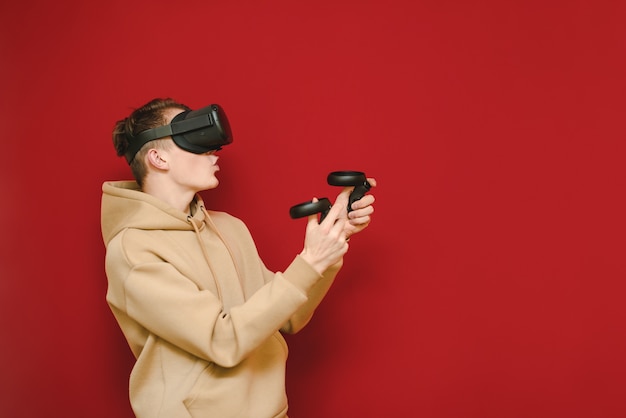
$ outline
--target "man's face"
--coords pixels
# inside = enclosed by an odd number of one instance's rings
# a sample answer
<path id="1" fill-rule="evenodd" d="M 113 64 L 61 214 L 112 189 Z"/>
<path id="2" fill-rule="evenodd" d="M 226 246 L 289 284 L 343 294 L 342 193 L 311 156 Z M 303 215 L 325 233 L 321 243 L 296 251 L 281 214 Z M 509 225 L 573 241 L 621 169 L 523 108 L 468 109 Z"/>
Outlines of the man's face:
<path id="1" fill-rule="evenodd" d="M 211 151 L 201 154 L 196 154 L 183 150 L 174 144 L 167 152 L 171 179 L 180 186 L 191 190 L 195 193 L 201 191 L 216 188 L 219 183 L 215 173 L 220 170 L 217 164 L 218 157 L 215 151 Z M 168 123 L 177 115 L 183 111 L 179 109 L 172 109 L 165 113 Z"/>

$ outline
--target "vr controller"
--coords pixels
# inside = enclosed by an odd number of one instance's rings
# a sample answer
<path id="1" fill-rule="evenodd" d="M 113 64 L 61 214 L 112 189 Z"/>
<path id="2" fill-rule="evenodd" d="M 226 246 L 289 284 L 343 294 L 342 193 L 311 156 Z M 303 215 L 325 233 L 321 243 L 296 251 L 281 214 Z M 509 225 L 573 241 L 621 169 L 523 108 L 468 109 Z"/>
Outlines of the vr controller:
<path id="1" fill-rule="evenodd" d="M 141 147 L 150 141 L 170 136 L 178 147 L 193 153 L 200 154 L 219 149 L 223 146 L 232 143 L 232 133 L 229 122 L 223 109 L 217 104 L 213 104 L 197 110 L 185 111 L 175 116 L 170 124 L 146 130 L 133 137 L 129 137 L 129 145 L 125 156 L 128 163 L 130 164 Z"/>
<path id="2" fill-rule="evenodd" d="M 349 186 L 354 186 L 354 190 L 350 193 L 347 209 L 348 212 L 352 211 L 352 203 L 360 199 L 370 190 L 371 186 L 363 172 L 357 171 L 335 171 L 328 174 L 327 181 L 329 185 L 346 187 Z M 331 206 L 329 199 L 324 197 L 319 199 L 317 202 L 309 201 L 292 206 L 289 212 L 291 219 L 306 217 L 315 214 L 320 213 L 320 222 L 324 220 L 330 210 Z"/>

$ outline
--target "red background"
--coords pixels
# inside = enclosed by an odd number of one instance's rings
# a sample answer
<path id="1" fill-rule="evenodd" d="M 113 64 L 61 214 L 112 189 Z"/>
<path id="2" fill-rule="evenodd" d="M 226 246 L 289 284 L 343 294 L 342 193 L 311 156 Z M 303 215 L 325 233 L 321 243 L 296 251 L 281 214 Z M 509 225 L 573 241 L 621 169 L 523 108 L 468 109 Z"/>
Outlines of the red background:
<path id="1" fill-rule="evenodd" d="M 626 6 L 623 1 L 421 0 L 359 1 L 112 1 L 102 2 L 31 0 L 0 5 L 0 119 L 2 127 L 0 289 L 1 362 L 0 415 L 8 417 L 130 417 L 126 383 L 133 359 L 105 303 L 104 249 L 99 228 L 101 182 L 131 177 L 127 165 L 115 156 L 109 135 L 114 122 L 151 98 L 170 96 L 195 108 L 215 102 L 224 106 L 234 128 L 235 142 L 221 152 L 220 188 L 203 195 L 213 208 L 228 211 L 246 220 L 269 267 L 280 271 L 301 248 L 305 221 L 289 219 L 288 207 L 317 195 L 333 197 L 338 190 L 324 181 L 331 170 L 361 170 L 378 180 L 376 211 L 371 228 L 352 240 L 344 269 L 310 326 L 289 340 L 291 349 L 287 379 L 292 417 L 620 417 L 626 417 L 625 227 Z"/>

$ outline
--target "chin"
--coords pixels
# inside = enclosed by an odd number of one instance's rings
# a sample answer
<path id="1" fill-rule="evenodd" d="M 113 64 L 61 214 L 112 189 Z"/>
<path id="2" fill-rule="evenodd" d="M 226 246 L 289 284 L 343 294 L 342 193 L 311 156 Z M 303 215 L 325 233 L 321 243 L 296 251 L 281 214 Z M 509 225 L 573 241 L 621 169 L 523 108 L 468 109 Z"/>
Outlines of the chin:
<path id="1" fill-rule="evenodd" d="M 219 180 L 215 178 L 210 182 L 208 183 L 206 188 L 207 190 L 216 188 L 219 184 Z"/>

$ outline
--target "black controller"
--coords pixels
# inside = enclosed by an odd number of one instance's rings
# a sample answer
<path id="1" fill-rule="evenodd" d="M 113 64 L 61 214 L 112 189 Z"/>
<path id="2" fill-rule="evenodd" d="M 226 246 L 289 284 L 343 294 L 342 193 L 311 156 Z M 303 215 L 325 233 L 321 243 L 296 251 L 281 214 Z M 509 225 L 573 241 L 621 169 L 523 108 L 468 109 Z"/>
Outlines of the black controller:
<path id="1" fill-rule="evenodd" d="M 351 192 L 347 209 L 350 213 L 352 203 L 360 199 L 370 190 L 371 186 L 363 172 L 357 171 L 334 171 L 329 174 L 327 178 L 328 184 L 334 186 L 344 186 L 342 187 L 354 186 L 354 190 Z M 325 217 L 331 208 L 331 204 L 328 198 L 320 198 L 317 202 L 311 201 L 305 202 L 291 207 L 289 212 L 292 219 L 309 216 L 320 212 L 320 223 Z"/>

